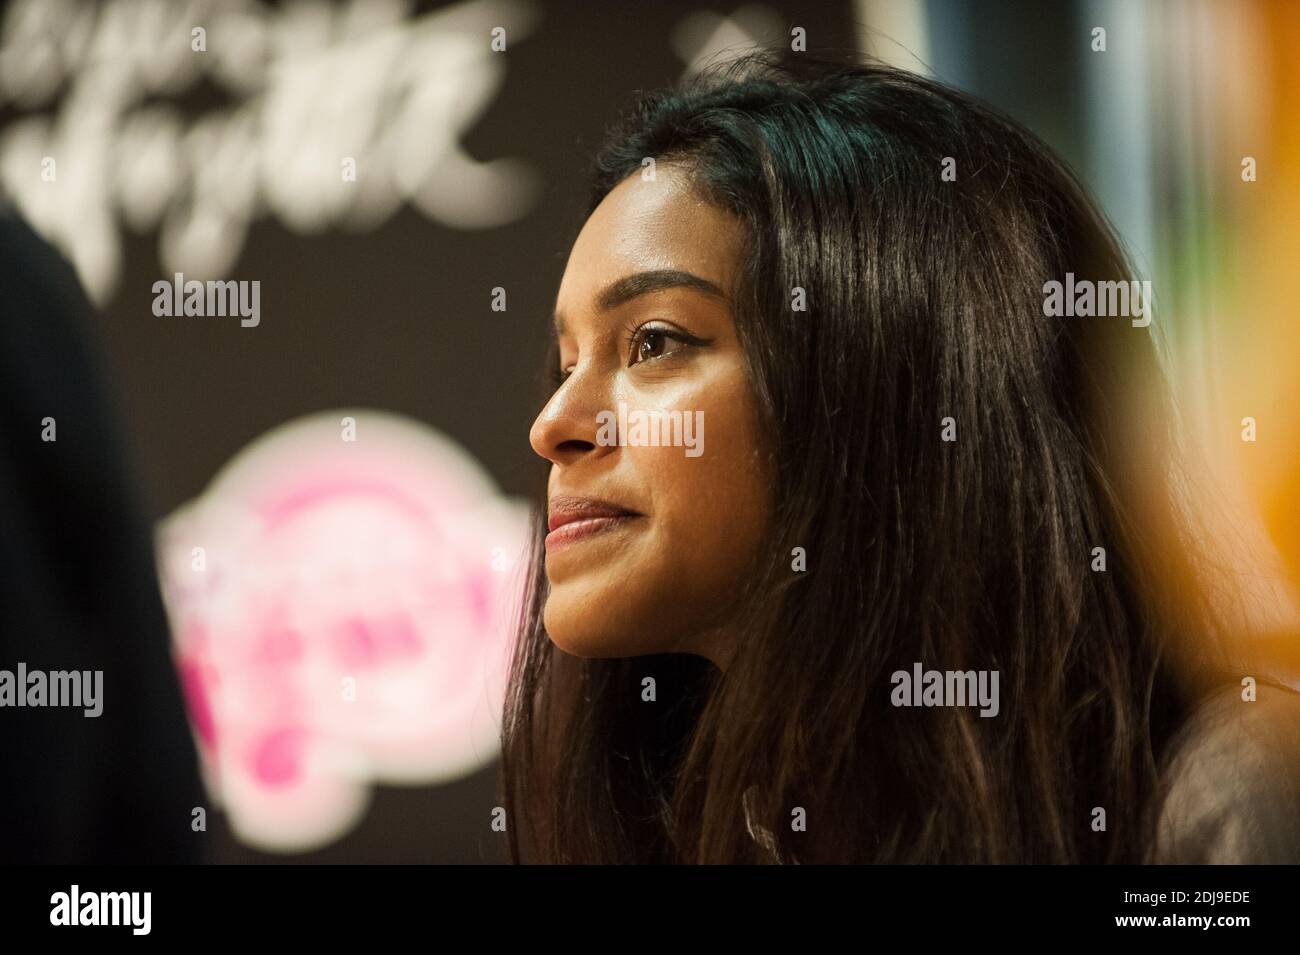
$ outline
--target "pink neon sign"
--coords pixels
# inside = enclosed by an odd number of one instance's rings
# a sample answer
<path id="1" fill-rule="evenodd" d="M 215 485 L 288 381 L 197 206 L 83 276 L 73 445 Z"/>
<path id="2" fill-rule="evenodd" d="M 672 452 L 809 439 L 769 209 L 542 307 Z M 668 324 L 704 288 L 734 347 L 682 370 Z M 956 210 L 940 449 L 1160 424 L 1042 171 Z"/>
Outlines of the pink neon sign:
<path id="1" fill-rule="evenodd" d="M 527 529 L 526 507 L 500 497 L 488 475 L 458 446 L 424 425 L 379 411 L 338 411 L 290 422 L 256 441 L 227 465 L 201 497 L 167 519 L 159 529 L 160 568 L 179 668 L 210 793 L 224 807 L 239 838 L 260 848 L 296 852 L 324 845 L 345 832 L 364 814 L 371 782 L 436 783 L 469 774 L 496 758 L 505 675 Z"/>

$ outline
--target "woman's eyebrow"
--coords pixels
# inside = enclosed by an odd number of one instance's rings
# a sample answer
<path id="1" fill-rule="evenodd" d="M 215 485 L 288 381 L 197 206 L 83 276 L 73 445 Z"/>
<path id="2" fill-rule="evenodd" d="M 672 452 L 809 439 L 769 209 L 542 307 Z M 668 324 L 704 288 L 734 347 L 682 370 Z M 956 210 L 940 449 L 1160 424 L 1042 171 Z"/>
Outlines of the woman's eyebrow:
<path id="1" fill-rule="evenodd" d="M 671 288 L 688 288 L 715 297 L 725 302 L 728 297 L 719 286 L 708 280 L 687 271 L 674 269 L 659 269 L 632 273 L 608 284 L 597 296 L 597 307 L 600 312 L 607 312 L 644 294 Z M 557 336 L 565 334 L 565 322 L 562 314 L 558 310 L 554 313 L 553 320 Z"/>

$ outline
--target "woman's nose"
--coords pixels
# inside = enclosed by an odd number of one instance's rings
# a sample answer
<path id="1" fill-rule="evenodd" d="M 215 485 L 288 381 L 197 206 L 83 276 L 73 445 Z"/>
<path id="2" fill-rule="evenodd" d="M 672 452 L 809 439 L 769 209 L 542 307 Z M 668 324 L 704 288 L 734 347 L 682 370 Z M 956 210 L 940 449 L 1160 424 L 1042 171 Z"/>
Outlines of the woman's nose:
<path id="1" fill-rule="evenodd" d="M 530 443 L 537 454 L 557 465 L 569 465 L 584 457 L 608 453 L 609 449 L 597 441 L 600 389 L 587 373 L 575 370 L 554 394 L 535 420 L 530 430 Z"/>

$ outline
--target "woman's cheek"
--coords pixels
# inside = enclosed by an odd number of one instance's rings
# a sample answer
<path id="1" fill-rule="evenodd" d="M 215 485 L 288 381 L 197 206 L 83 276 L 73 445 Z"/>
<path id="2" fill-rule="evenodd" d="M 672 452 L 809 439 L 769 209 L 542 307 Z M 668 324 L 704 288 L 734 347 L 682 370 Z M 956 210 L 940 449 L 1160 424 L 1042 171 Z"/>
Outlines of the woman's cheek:
<path id="1" fill-rule="evenodd" d="M 702 427 L 697 448 L 703 453 L 688 457 L 681 448 L 658 465 L 666 472 L 671 469 L 671 477 L 662 485 L 675 489 L 671 509 L 679 518 L 672 525 L 680 559 L 699 576 L 729 589 L 761 543 L 761 532 L 769 506 L 765 500 L 763 477 L 755 466 L 755 433 L 743 395 L 710 395 L 710 402 L 696 405 Z"/>

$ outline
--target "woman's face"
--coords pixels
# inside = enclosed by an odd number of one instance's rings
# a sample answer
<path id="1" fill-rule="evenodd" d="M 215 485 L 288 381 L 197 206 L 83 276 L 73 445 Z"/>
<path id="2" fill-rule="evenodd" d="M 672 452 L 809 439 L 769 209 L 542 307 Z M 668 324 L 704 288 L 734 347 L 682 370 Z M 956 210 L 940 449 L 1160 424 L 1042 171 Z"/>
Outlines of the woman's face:
<path id="1" fill-rule="evenodd" d="M 550 461 L 546 569 L 551 587 L 543 621 L 551 638 L 562 650 L 581 657 L 616 657 L 675 651 L 699 653 L 725 670 L 735 636 L 728 626 L 737 587 L 761 548 L 771 507 L 767 474 L 759 450 L 756 412 L 728 297 L 743 254 L 744 233 L 739 219 L 695 197 L 681 168 L 660 163 L 654 182 L 633 174 L 610 192 L 588 219 L 572 248 L 557 296 L 556 313 L 562 382 L 531 428 L 530 441 L 537 453 Z"/>

